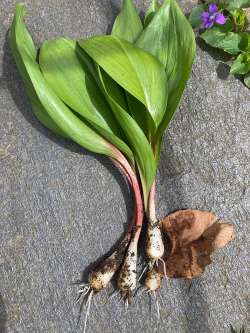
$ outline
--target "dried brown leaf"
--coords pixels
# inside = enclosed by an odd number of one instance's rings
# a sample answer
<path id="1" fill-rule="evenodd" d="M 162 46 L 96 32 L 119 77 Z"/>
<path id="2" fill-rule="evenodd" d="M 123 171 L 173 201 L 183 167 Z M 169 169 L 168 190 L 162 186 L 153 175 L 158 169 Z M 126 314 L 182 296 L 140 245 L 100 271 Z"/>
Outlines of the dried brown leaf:
<path id="1" fill-rule="evenodd" d="M 226 222 L 220 223 L 215 214 L 209 212 L 189 209 L 175 212 L 166 217 L 161 223 L 161 227 L 164 235 L 169 238 L 171 245 L 171 249 L 170 253 L 165 259 L 167 274 L 170 277 L 177 278 L 182 277 L 191 279 L 202 274 L 206 266 L 212 262 L 211 255 L 213 251 L 224 246 L 234 238 L 234 230 L 232 226 Z"/>

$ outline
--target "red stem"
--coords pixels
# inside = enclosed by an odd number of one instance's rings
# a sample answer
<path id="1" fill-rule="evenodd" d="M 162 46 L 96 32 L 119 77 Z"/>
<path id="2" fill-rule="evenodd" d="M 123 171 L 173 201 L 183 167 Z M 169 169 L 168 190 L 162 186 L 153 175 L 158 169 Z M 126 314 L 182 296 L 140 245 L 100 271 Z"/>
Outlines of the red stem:
<path id="1" fill-rule="evenodd" d="M 123 173 L 129 181 L 132 189 L 133 191 L 135 203 L 136 213 L 136 217 L 135 226 L 137 227 L 141 227 L 143 223 L 143 217 L 144 213 L 143 204 L 140 186 L 136 175 L 134 171 L 125 157 L 120 151 L 116 150 L 115 154 L 116 154 L 117 158 L 114 162 L 117 166 L 117 161 L 122 168 L 123 172 Z"/>

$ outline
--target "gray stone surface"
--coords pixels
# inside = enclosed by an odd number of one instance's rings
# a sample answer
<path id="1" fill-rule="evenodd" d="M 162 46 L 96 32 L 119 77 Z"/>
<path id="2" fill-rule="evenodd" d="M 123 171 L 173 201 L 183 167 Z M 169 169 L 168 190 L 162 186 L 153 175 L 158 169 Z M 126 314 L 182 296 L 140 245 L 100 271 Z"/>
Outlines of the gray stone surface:
<path id="1" fill-rule="evenodd" d="M 14 0 L 0 0 L 0 191 L 0 331 L 11 333 L 51 333 L 82 332 L 82 322 L 77 329 L 78 308 L 72 304 L 77 290 L 71 283 L 81 277 L 81 271 L 109 250 L 119 237 L 128 219 L 131 207 L 128 190 L 122 179 L 109 162 L 85 151 L 73 144 L 52 135 L 34 119 L 5 38 L 14 10 Z M 116 298 L 105 304 L 112 287 L 95 298 L 88 324 L 88 332 L 105 332 L 135 333 L 140 332 L 188 333 L 229 332 L 229 324 L 239 327 L 248 323 L 247 306 L 249 299 L 249 243 L 250 176 L 250 91 L 238 80 L 227 74 L 227 68 L 221 64 L 215 52 L 208 54 L 202 45 L 198 50 L 193 72 L 180 109 L 166 134 L 158 178 L 158 213 L 161 218 L 173 210 L 188 207 L 211 210 L 235 224 L 238 239 L 224 249 L 215 254 L 215 260 L 202 277 L 193 281 L 191 288 L 189 282 L 180 280 L 166 281 L 159 297 L 161 319 L 157 321 L 154 299 L 150 310 L 150 300 L 146 295 L 138 297 L 133 305 L 127 310 Z M 39 0 L 25 1 L 30 14 L 27 18 L 27 23 L 37 44 L 46 38 L 64 35 L 76 38 L 106 32 L 113 19 L 120 1 L 96 0 Z M 137 0 L 140 10 L 145 9 L 146 2 Z M 86 278 L 88 269 L 83 272 Z"/>

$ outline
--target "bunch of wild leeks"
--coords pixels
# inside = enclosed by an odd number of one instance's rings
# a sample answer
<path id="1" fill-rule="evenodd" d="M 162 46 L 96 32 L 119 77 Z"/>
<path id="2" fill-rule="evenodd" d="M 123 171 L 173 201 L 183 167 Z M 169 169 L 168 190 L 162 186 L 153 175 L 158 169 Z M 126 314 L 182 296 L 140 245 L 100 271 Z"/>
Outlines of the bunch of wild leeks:
<path id="1" fill-rule="evenodd" d="M 25 9 L 20 3 L 16 7 L 16 13 L 9 34 L 9 40 L 16 63 L 25 85 L 35 115 L 41 123 L 55 133 L 72 140 L 90 151 L 107 156 L 119 168 L 131 187 L 134 199 L 134 210 L 128 231 L 115 252 L 90 274 L 88 284 L 80 284 L 79 299 L 86 299 L 89 305 L 92 296 L 106 287 L 115 273 L 119 271 L 117 285 L 123 297 L 130 303 L 136 287 L 137 275 L 137 247 L 145 214 L 147 222 L 146 247 L 145 251 L 147 256 L 145 287 L 149 292 L 159 290 L 163 276 L 191 278 L 200 274 L 209 262 L 212 250 L 226 244 L 232 237 L 232 228 L 224 223 L 218 229 L 217 218 L 212 213 L 188 210 L 171 214 L 164 222 L 157 219 L 155 209 L 155 181 L 157 167 L 159 163 L 163 134 L 177 108 L 190 74 L 195 54 L 195 38 L 192 28 L 175 0 L 164 0 L 162 4 L 153 0 L 142 24 L 132 0 L 124 0 L 122 9 L 115 21 L 111 35 L 104 35 L 76 41 L 68 38 L 61 38 L 45 41 L 38 52 L 24 23 Z M 164 254 L 164 231 L 172 243 L 172 250 L 170 256 Z M 204 256 L 204 245 L 201 250 L 200 241 L 207 242 L 206 262 L 202 264 L 199 255 Z M 185 222 L 189 224 L 186 231 Z M 209 230 L 215 224 L 216 228 Z"/>

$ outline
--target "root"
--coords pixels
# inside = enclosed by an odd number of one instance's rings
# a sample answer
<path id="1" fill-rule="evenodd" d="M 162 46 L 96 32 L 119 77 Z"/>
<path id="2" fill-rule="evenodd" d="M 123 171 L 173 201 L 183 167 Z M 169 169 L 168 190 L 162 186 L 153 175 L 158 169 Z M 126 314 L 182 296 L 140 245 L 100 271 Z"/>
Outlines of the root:
<path id="1" fill-rule="evenodd" d="M 163 266 L 164 277 L 167 278 L 166 265 L 165 261 L 161 258 L 159 258 L 159 262 L 160 260 Z"/>
<path id="2" fill-rule="evenodd" d="M 86 303 L 87 309 L 84 322 L 84 328 L 83 333 L 87 332 L 86 331 L 87 325 L 87 321 L 90 313 L 91 303 L 93 296 L 94 292 L 92 289 L 87 297 Z"/>
<path id="3" fill-rule="evenodd" d="M 150 263 L 147 263 L 144 267 L 141 274 L 140 275 L 138 279 L 138 282 L 140 282 L 140 281 L 143 277 L 145 273 L 146 273 L 149 268 L 150 270 Z"/>
<path id="4" fill-rule="evenodd" d="M 79 294 L 75 302 L 75 304 L 78 304 L 83 297 L 83 301 L 85 297 L 88 294 L 91 289 L 91 287 L 87 285 L 82 289 L 80 289 L 79 288 L 78 293 Z"/>
<path id="5" fill-rule="evenodd" d="M 157 313 L 157 318 L 159 322 L 160 319 L 160 311 L 159 304 L 156 293 L 154 290 L 153 294 L 155 301 Z"/>

